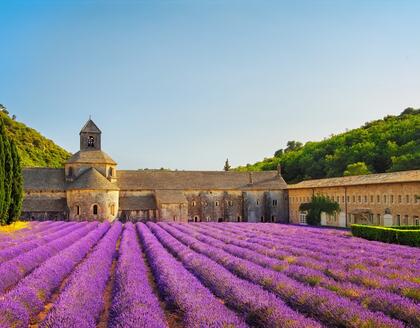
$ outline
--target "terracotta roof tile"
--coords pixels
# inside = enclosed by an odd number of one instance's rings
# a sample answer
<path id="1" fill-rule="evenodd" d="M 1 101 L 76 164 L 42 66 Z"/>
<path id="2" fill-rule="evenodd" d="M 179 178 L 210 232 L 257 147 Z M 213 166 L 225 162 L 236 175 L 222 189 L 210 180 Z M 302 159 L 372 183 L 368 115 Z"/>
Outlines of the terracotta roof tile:
<path id="1" fill-rule="evenodd" d="M 76 180 L 72 182 L 67 186 L 67 190 L 87 190 L 91 189 L 98 190 L 118 190 L 118 187 L 107 179 L 99 172 L 94 168 L 90 168 L 81 174 Z"/>
<path id="2" fill-rule="evenodd" d="M 116 165 L 116 163 L 109 155 L 104 152 L 100 150 L 81 150 L 83 151 L 79 151 L 73 155 L 71 157 L 66 163 L 69 164 L 74 163 L 97 164 L 109 164 Z"/>
<path id="3" fill-rule="evenodd" d="M 29 198 L 25 197 L 23 201 L 22 207 L 22 211 L 27 212 L 62 212 L 66 211 L 67 207 L 67 202 L 65 198 L 55 199 L 33 198 L 29 197 Z"/>
<path id="4" fill-rule="evenodd" d="M 119 202 L 119 208 L 122 210 L 136 210 L 155 209 L 157 208 L 155 199 L 154 195 L 145 195 L 143 196 L 136 196 L 120 197 Z"/>
<path id="5" fill-rule="evenodd" d="M 359 185 L 372 184 L 389 183 L 412 182 L 420 182 L 420 170 L 413 170 L 409 171 L 404 171 L 388 173 L 372 174 L 367 175 L 353 176 L 332 178 L 311 180 L 303 181 L 299 183 L 288 186 L 288 189 L 297 189 L 308 188 L 327 187 L 344 186 Z"/>
<path id="6" fill-rule="evenodd" d="M 157 201 L 160 204 L 183 204 L 187 203 L 187 200 L 185 196 L 181 191 L 177 190 L 157 190 L 155 193 Z"/>
<path id="7" fill-rule="evenodd" d="M 65 176 L 64 169 L 60 168 L 23 168 L 24 188 L 25 191 L 65 191 Z"/>
<path id="8" fill-rule="evenodd" d="M 280 177 L 276 171 L 252 172 L 252 184 L 250 184 L 249 172 L 200 171 L 169 171 L 151 170 L 125 171 L 117 171 L 117 179 L 120 189 L 125 190 L 162 190 L 166 189 L 175 190 L 270 190 L 285 189 L 287 186 L 284 180 Z"/>

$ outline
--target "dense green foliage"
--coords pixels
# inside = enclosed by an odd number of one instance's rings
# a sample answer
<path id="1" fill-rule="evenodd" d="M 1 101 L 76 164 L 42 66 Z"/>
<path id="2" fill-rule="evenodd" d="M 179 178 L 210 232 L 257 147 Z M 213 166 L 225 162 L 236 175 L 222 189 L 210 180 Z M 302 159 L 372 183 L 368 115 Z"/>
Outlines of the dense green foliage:
<path id="1" fill-rule="evenodd" d="M 404 245 L 420 247 L 420 230 L 418 229 L 406 230 L 408 229 L 401 229 L 392 227 L 390 228 L 378 226 L 374 226 L 362 225 L 355 224 L 351 226 L 351 229 L 353 236 L 359 237 L 370 240 L 382 241 L 383 242 L 400 244 Z"/>
<path id="2" fill-rule="evenodd" d="M 2 120 L 0 117 L 0 224 L 3 225 L 11 223 L 19 218 L 21 210 L 23 195 L 23 182 L 22 173 L 19 154 L 18 153 L 14 141 L 8 136 Z"/>
<path id="3" fill-rule="evenodd" d="M 360 128 L 336 135 L 319 142 L 308 142 L 304 145 L 295 141 L 288 142 L 287 148 L 276 151 L 274 157 L 265 159 L 252 165 L 246 165 L 235 169 L 239 171 L 254 171 L 275 170 L 278 164 L 281 164 L 283 176 L 287 182 L 292 183 L 298 182 L 302 180 L 344 176 L 344 172 L 353 170 L 357 172 L 361 169 L 367 173 L 378 173 L 416 169 L 420 169 L 420 109 L 407 108 L 398 116 L 388 116 L 383 119 L 367 123 Z M 363 169 L 365 165 L 367 172 Z"/>
<path id="4" fill-rule="evenodd" d="M 349 164 L 343 174 L 345 176 L 365 175 L 371 173 L 368 168 L 366 164 L 363 162 L 356 162 L 358 163 Z"/>
<path id="5" fill-rule="evenodd" d="M 14 118 L 9 117 L 8 112 L 4 110 L 0 110 L 0 117 L 3 121 L 8 135 L 14 142 L 21 159 L 21 163 L 22 167 L 62 167 L 65 161 L 70 157 L 70 153 L 57 145 L 52 141 L 44 137 L 38 132 L 22 123 L 18 122 Z"/>
<path id="6" fill-rule="evenodd" d="M 401 230 L 420 230 L 420 226 L 414 225 L 409 225 L 405 226 L 392 226 L 390 227 L 396 229 Z"/>
<path id="7" fill-rule="evenodd" d="M 332 215 L 340 211 L 339 204 L 322 195 L 314 195 L 309 203 L 303 203 L 299 206 L 300 211 L 306 211 L 307 213 L 306 220 L 307 224 L 315 226 L 319 226 L 321 223 L 321 213 L 323 212 L 329 215 Z"/>

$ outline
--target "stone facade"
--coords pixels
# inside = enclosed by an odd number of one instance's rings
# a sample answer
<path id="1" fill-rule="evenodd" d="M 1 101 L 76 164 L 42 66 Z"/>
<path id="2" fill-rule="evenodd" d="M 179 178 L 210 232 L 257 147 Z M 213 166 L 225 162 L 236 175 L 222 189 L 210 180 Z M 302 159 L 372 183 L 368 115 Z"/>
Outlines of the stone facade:
<path id="1" fill-rule="evenodd" d="M 137 221 L 157 220 L 170 221 L 214 221 L 287 222 L 288 210 L 286 185 L 279 171 L 259 172 L 248 173 L 244 172 L 180 171 L 121 171 L 117 170 L 117 163 L 101 149 L 101 131 L 91 119 L 80 131 L 80 150 L 67 161 L 63 169 L 53 169 L 33 168 L 24 170 L 25 196 L 22 217 L 28 219 L 108 220 Z"/>
<path id="2" fill-rule="evenodd" d="M 323 215 L 321 223 L 325 225 L 345 227 L 355 223 L 387 226 L 392 225 L 419 225 L 420 211 L 420 170 L 380 174 L 373 174 L 368 176 L 348 177 L 305 181 L 288 187 L 289 199 L 289 217 L 291 222 L 305 224 L 305 213 L 299 210 L 300 204 L 309 202 L 313 195 L 323 195 L 339 203 L 341 211 L 334 216 Z"/>

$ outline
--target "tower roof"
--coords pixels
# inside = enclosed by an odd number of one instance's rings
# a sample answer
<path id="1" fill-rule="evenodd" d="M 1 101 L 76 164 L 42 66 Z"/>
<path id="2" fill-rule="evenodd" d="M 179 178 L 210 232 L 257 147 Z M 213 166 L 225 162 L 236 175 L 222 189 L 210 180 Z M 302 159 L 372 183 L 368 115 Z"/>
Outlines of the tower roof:
<path id="1" fill-rule="evenodd" d="M 97 190 L 120 190 L 116 185 L 112 183 L 94 168 L 90 168 L 83 173 L 74 181 L 68 185 L 67 190 L 88 190 L 92 189 Z"/>
<path id="2" fill-rule="evenodd" d="M 101 133 L 101 131 L 93 121 L 89 118 L 89 119 L 83 127 L 80 132 L 81 133 Z"/>
<path id="3" fill-rule="evenodd" d="M 69 164 L 73 163 L 94 164 L 107 164 L 116 165 L 116 163 L 109 155 L 104 152 L 100 150 L 82 150 L 72 155 L 70 159 L 65 163 Z"/>

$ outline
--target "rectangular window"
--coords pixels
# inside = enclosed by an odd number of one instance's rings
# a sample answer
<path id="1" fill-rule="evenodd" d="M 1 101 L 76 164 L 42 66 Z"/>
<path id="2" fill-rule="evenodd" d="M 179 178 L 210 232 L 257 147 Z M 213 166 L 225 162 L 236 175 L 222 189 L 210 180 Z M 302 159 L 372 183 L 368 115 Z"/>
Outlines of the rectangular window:
<path id="1" fill-rule="evenodd" d="M 408 215 L 405 215 L 404 218 L 403 225 L 408 225 Z"/>
<path id="2" fill-rule="evenodd" d="M 373 203 L 374 201 L 374 197 L 372 194 L 370 197 L 370 203 Z"/>
<path id="3" fill-rule="evenodd" d="M 392 195 L 390 195 L 390 203 L 393 204 L 394 202 L 394 196 Z"/>
<path id="4" fill-rule="evenodd" d="M 215 204 L 215 206 L 219 206 L 219 201 L 216 201 Z"/>
<path id="5" fill-rule="evenodd" d="M 385 205 L 387 201 L 387 196 L 385 195 L 383 195 L 383 201 Z"/>
<path id="6" fill-rule="evenodd" d="M 400 226 L 401 224 L 401 215 L 398 214 L 397 217 L 397 225 Z"/>
<path id="7" fill-rule="evenodd" d="M 361 203 L 361 195 L 359 195 L 358 198 L 358 202 Z"/>
<path id="8" fill-rule="evenodd" d="M 407 204 L 410 203 L 410 196 L 408 195 L 406 195 L 406 202 Z"/>
<path id="9" fill-rule="evenodd" d="M 274 207 L 276 207 L 278 203 L 279 202 L 275 199 L 271 201 L 273 202 L 272 203 Z"/>
<path id="10" fill-rule="evenodd" d="M 398 195 L 398 203 L 401 203 L 402 201 L 402 196 L 400 195 Z"/>
<path id="11" fill-rule="evenodd" d="M 356 197 L 357 196 L 353 195 L 352 200 L 353 203 L 356 203 Z"/>
<path id="12" fill-rule="evenodd" d="M 345 196 L 342 196 L 342 203 L 345 203 Z"/>
<path id="13" fill-rule="evenodd" d="M 366 194 L 364 197 L 364 202 L 367 203 L 368 202 L 368 198 Z"/>
<path id="14" fill-rule="evenodd" d="M 380 201 L 380 195 L 377 195 L 377 202 L 379 205 Z"/>
<path id="15" fill-rule="evenodd" d="M 420 224 L 419 217 L 417 216 L 415 216 L 414 215 L 413 220 L 414 225 L 419 226 Z"/>
<path id="16" fill-rule="evenodd" d="M 233 201 L 229 200 L 231 201 L 228 201 L 229 206 L 233 206 Z"/>
<path id="17" fill-rule="evenodd" d="M 377 220 L 376 224 L 379 225 L 381 224 L 381 215 L 379 214 L 377 214 Z"/>
<path id="18" fill-rule="evenodd" d="M 306 219 L 306 215 L 308 215 L 304 212 L 300 212 L 299 217 L 299 223 L 301 224 L 305 224 L 305 225 L 307 224 Z"/>

